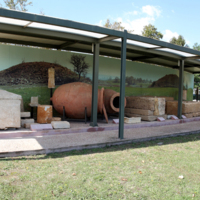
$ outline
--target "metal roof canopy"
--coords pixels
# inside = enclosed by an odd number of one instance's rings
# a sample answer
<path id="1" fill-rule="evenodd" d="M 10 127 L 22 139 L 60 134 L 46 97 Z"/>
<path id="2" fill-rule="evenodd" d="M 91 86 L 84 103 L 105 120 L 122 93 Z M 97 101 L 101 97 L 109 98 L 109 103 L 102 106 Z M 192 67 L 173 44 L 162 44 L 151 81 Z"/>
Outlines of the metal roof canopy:
<path id="1" fill-rule="evenodd" d="M 125 75 L 126 66 L 125 61 L 127 59 L 134 61 L 139 61 L 179 69 L 180 74 L 179 91 L 179 108 L 178 115 L 181 119 L 181 109 L 183 81 L 182 82 L 183 70 L 192 73 L 200 73 L 200 51 L 195 50 L 188 48 L 179 46 L 165 42 L 129 33 L 125 30 L 124 32 L 119 31 L 97 26 L 85 24 L 68 20 L 49 17 L 45 16 L 11 10 L 0 8 L 0 42 L 50 48 L 60 50 L 66 50 L 94 54 L 93 77 L 92 117 L 94 127 L 97 125 L 96 120 L 96 114 L 95 110 L 97 106 L 97 100 L 95 91 L 98 87 L 98 67 L 99 63 L 98 56 L 102 55 L 121 58 L 121 68 L 120 91 L 120 110 L 119 137 L 123 138 L 124 105 Z M 93 48 L 96 50 L 93 52 Z"/>
<path id="2" fill-rule="evenodd" d="M 22 12 L 0 8 L 0 42 L 28 45 L 63 50 L 75 51 L 87 53 L 92 53 L 92 44 L 97 42 L 101 44 L 99 50 L 99 54 L 102 55 L 120 58 L 121 56 L 121 40 L 116 38 L 124 38 L 124 32 L 76 22 L 68 20 L 55 18 L 39 15 Z M 178 60 L 185 60 L 185 65 L 184 70 L 191 73 L 200 73 L 200 51 L 195 50 L 188 48 L 149 38 L 133 34 L 127 33 L 127 52 L 126 56 L 129 60 L 155 64 L 173 68 L 178 68 Z"/>

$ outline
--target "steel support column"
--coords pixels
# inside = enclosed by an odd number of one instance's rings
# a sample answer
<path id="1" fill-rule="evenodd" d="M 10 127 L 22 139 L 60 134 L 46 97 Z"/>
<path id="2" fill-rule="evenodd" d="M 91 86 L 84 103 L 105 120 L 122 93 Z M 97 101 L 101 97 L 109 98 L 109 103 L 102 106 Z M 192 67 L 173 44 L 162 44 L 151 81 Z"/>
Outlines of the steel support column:
<path id="1" fill-rule="evenodd" d="M 183 82 L 184 66 L 184 60 L 180 60 L 179 65 L 179 84 L 178 99 L 178 118 L 181 119 L 182 117 L 182 105 L 183 89 Z"/>
<path id="2" fill-rule="evenodd" d="M 124 137 L 124 108 L 125 90 L 125 85 L 126 67 L 126 48 L 127 36 L 127 32 L 128 31 L 124 30 L 124 37 L 122 38 L 121 49 L 121 65 L 120 82 L 120 93 L 119 110 L 119 133 L 118 137 L 121 139 L 125 138 Z"/>
<path id="3" fill-rule="evenodd" d="M 92 86 L 92 102 L 91 117 L 91 121 L 90 125 L 94 127 L 97 126 L 98 126 L 97 123 L 97 113 L 98 97 L 98 81 L 99 65 L 99 45 L 100 47 L 99 43 L 95 43 L 94 46 L 93 63 L 93 69 Z"/>

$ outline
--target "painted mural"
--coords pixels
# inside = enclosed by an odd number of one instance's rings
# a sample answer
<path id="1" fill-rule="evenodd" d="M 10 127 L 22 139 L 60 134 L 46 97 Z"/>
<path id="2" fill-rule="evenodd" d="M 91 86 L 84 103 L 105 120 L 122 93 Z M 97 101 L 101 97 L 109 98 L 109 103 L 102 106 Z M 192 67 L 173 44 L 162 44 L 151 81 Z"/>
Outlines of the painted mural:
<path id="1" fill-rule="evenodd" d="M 29 105 L 31 96 L 39 96 L 39 104 L 49 104 L 50 98 L 50 89 L 48 89 L 48 68 L 55 68 L 55 80 L 56 88 L 60 85 L 67 83 L 79 81 L 91 84 L 92 82 L 92 74 L 93 56 L 88 54 L 79 54 L 72 52 L 42 49 L 28 47 L 9 45 L 0 44 L 0 88 L 22 95 L 24 102 L 25 110 L 30 110 Z M 178 70 L 138 62 L 126 61 L 126 88 L 125 92 L 126 96 L 171 96 L 177 99 L 178 95 Z M 120 78 L 120 59 L 116 59 L 107 57 L 100 57 L 99 62 L 99 88 L 102 87 L 112 89 L 119 92 Z M 188 91 L 187 99 L 192 101 L 192 91 L 194 82 L 194 78 L 192 74 L 185 72 L 184 75 L 184 89 Z"/>

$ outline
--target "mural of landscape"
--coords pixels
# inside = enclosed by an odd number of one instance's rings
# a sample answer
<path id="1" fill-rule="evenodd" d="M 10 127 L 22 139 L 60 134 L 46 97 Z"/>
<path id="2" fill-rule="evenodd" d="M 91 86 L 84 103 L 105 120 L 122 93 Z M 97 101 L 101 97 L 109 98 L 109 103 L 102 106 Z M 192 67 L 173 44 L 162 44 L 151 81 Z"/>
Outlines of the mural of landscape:
<path id="1" fill-rule="evenodd" d="M 50 100 L 50 89 L 48 89 L 48 68 L 55 68 L 55 81 L 56 87 L 54 90 L 60 85 L 67 83 L 79 81 L 91 84 L 92 82 L 92 66 L 93 60 L 92 55 L 86 54 L 82 55 L 70 52 L 57 51 L 10 45 L 4 45 L 0 44 L 0 88 L 22 95 L 24 102 L 25 110 L 30 110 L 29 105 L 31 96 L 39 96 L 39 104 L 49 104 Z M 178 95 L 178 70 L 136 62 L 127 61 L 126 66 L 126 88 L 125 92 L 126 96 L 171 96 L 177 99 Z M 120 87 L 120 60 L 106 57 L 100 57 L 99 70 L 99 87 L 109 88 L 119 92 Z M 184 73 L 184 87 L 187 91 L 187 99 L 192 101 L 193 75 L 188 73 Z M 76 64 L 80 61 L 80 65 Z M 72 60 L 72 58 L 77 60 Z"/>

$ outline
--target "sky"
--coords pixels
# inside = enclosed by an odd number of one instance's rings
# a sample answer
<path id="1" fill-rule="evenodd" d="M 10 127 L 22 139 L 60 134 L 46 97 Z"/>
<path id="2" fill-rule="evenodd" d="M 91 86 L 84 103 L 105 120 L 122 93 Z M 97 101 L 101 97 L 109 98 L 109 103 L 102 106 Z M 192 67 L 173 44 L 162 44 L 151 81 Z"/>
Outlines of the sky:
<path id="1" fill-rule="evenodd" d="M 199 11 L 200 5 L 200 0 L 141 0 L 143 1 L 125 0 L 86 0 L 32 0 L 33 6 L 27 6 L 28 12 L 37 14 L 44 13 L 44 15 L 54 17 L 61 18 L 84 23 L 89 24 L 103 26 L 108 18 L 112 22 L 116 21 L 121 22 L 124 27 L 128 30 L 134 30 L 133 34 L 141 35 L 144 25 L 153 24 L 163 35 L 163 41 L 169 42 L 172 37 L 178 37 L 178 35 L 182 35 L 191 49 L 196 42 L 200 44 L 200 35 L 199 37 L 200 27 L 198 25 L 200 21 L 200 15 Z M 0 0 L 2 7 L 4 7 L 3 0 Z"/>

